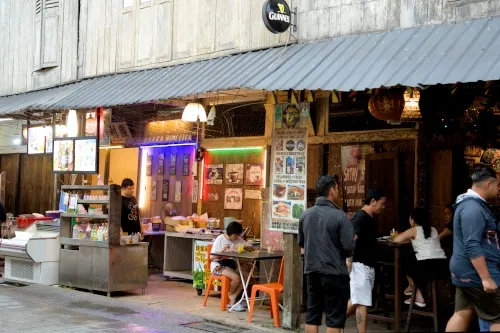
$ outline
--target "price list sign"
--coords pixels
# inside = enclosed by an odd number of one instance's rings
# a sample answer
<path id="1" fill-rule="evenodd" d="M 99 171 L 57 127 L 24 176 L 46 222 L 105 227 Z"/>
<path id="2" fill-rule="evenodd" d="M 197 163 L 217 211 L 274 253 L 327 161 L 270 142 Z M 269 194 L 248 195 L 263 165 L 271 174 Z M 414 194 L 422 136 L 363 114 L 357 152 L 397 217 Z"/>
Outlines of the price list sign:
<path id="1" fill-rule="evenodd" d="M 307 204 L 307 147 L 309 112 L 309 103 L 299 103 L 297 104 L 276 104 L 275 109 L 274 128 L 272 140 L 272 150 L 271 171 L 272 179 L 271 217 L 270 230 L 291 233 L 297 233 L 298 229 L 299 219 Z"/>

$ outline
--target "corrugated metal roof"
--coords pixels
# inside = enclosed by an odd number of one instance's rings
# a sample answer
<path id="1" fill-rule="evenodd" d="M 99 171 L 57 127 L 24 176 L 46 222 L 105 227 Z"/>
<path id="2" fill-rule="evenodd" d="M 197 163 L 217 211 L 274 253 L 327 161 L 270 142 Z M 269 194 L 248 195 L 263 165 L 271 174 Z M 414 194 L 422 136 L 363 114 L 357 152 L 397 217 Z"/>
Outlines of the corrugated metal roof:
<path id="1" fill-rule="evenodd" d="M 137 104 L 216 91 L 240 88 L 269 90 L 310 89 L 349 91 L 400 85 L 412 86 L 496 80 L 500 79 L 500 16 L 446 25 L 424 27 L 346 37 L 244 53 L 181 65 L 92 78 L 54 88 L 0 98 L 0 115 L 28 109 L 42 110 Z"/>

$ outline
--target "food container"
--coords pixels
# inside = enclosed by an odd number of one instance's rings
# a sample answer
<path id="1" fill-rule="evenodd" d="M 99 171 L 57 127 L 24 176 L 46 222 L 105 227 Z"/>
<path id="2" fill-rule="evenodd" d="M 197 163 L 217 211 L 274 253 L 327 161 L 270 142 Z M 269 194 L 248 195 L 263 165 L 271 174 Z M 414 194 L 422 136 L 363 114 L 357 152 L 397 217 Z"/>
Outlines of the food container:
<path id="1" fill-rule="evenodd" d="M 133 244 L 138 244 L 140 239 L 140 234 L 136 234 L 132 236 L 131 235 L 132 243 Z"/>
<path id="2" fill-rule="evenodd" d="M 204 219 L 194 218 L 192 220 L 195 228 L 207 228 L 207 225 L 208 221 Z"/>

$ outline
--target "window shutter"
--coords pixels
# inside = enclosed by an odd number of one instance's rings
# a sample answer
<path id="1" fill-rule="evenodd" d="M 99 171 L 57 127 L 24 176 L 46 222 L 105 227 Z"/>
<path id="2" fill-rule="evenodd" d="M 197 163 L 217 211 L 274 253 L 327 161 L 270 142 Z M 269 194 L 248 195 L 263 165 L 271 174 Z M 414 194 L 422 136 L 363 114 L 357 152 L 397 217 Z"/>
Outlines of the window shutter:
<path id="1" fill-rule="evenodd" d="M 59 65 L 60 59 L 60 46 L 61 32 L 60 21 L 61 17 L 60 12 L 60 0 L 43 0 L 42 40 L 41 59 L 41 67 L 44 68 L 55 67 Z"/>
<path id="2" fill-rule="evenodd" d="M 35 37 L 34 60 L 34 71 L 41 69 L 41 61 L 42 39 L 42 0 L 36 0 L 35 7 Z"/>

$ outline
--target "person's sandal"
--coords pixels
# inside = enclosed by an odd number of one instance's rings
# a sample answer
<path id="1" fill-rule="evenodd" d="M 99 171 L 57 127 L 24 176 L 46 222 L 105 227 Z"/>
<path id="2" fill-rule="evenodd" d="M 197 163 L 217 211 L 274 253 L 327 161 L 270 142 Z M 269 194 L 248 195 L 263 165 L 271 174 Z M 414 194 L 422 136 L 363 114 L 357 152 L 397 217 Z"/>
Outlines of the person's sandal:
<path id="1" fill-rule="evenodd" d="M 409 296 L 413 295 L 412 294 L 412 290 L 408 288 L 404 290 L 404 295 Z"/>
<path id="2" fill-rule="evenodd" d="M 426 303 L 418 302 L 419 301 L 414 301 L 414 304 L 419 307 L 421 308 L 425 308 L 426 307 Z M 411 299 L 406 299 L 404 303 L 407 305 L 410 305 L 411 301 Z"/>

